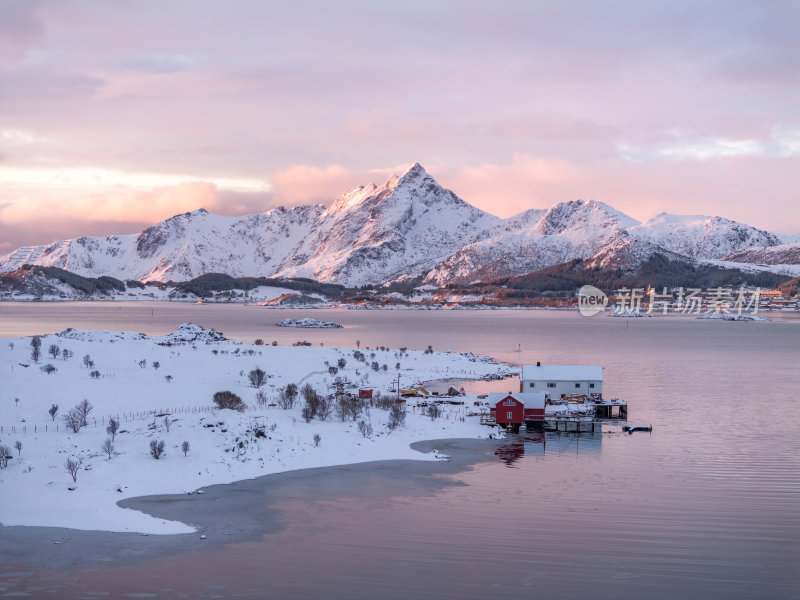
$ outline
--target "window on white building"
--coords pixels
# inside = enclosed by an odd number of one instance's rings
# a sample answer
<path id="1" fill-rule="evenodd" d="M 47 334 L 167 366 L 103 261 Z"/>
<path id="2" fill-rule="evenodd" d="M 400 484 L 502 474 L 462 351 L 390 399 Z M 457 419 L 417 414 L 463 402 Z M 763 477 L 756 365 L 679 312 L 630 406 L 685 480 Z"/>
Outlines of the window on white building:
<path id="1" fill-rule="evenodd" d="M 529 388 L 534 388 L 535 386 L 535 382 L 530 382 L 529 384 Z"/>
<path id="2" fill-rule="evenodd" d="M 595 385 L 594 383 L 590 383 L 589 386 L 590 389 L 592 389 L 596 386 Z"/>
<path id="3" fill-rule="evenodd" d="M 578 389 L 582 386 L 581 385 L 580 383 L 575 383 L 575 388 Z"/>
<path id="4" fill-rule="evenodd" d="M 556 387 L 556 383 L 552 382 L 548 382 L 547 385 L 548 388 L 554 388 Z"/>

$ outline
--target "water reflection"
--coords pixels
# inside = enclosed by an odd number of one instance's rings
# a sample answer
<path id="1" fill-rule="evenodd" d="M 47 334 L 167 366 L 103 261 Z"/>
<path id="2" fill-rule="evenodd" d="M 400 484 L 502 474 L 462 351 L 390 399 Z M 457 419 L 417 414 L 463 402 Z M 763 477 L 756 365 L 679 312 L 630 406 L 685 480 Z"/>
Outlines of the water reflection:
<path id="1" fill-rule="evenodd" d="M 508 434 L 506 440 L 497 447 L 494 453 L 496 457 L 508 467 L 515 467 L 520 459 L 525 456 L 543 456 L 547 454 L 574 454 L 599 455 L 601 451 L 603 434 L 601 431 L 589 432 L 529 432 L 524 430 L 519 434 Z"/>

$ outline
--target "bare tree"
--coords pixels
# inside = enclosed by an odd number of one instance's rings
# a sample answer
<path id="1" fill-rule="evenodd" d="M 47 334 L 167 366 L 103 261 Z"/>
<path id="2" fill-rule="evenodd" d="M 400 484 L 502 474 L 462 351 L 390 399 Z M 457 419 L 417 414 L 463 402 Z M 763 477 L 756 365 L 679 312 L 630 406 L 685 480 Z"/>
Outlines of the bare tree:
<path id="1" fill-rule="evenodd" d="M 89 354 L 83 356 L 82 361 L 83 365 L 87 368 L 91 368 L 95 365 L 91 358 Z"/>
<path id="2" fill-rule="evenodd" d="M 64 348 L 61 352 L 61 354 L 62 360 L 66 361 L 67 359 L 71 358 L 74 354 L 70 349 Z"/>
<path id="3" fill-rule="evenodd" d="M 286 410 L 293 408 L 295 400 L 298 394 L 298 389 L 296 384 L 290 383 L 279 393 L 279 403 L 280 407 Z"/>
<path id="4" fill-rule="evenodd" d="M 373 432 L 373 426 L 368 422 L 362 419 L 362 420 L 358 422 L 358 429 L 364 438 L 370 438 Z"/>
<path id="5" fill-rule="evenodd" d="M 302 418 L 308 423 L 314 418 L 314 412 L 309 404 L 305 404 L 302 409 L 301 414 Z"/>
<path id="6" fill-rule="evenodd" d="M 48 353 L 55 359 L 58 357 L 61 350 L 59 346 L 55 344 L 51 344 L 48 349 Z"/>
<path id="7" fill-rule="evenodd" d="M 157 361 L 153 361 L 152 363 L 152 367 L 156 370 L 158 370 L 160 367 L 160 363 Z"/>
<path id="8" fill-rule="evenodd" d="M 170 427 L 171 424 L 168 416 L 165 416 L 164 419 L 164 425 L 167 432 L 168 434 Z"/>
<path id="9" fill-rule="evenodd" d="M 8 460 L 12 457 L 10 448 L 4 444 L 0 444 L 0 468 L 5 468 L 8 464 Z"/>
<path id="10" fill-rule="evenodd" d="M 263 405 L 266 404 L 267 398 L 266 394 L 263 390 L 259 390 L 256 394 L 256 399 L 259 405 Z"/>
<path id="11" fill-rule="evenodd" d="M 88 426 L 88 417 L 93 409 L 93 405 L 87 400 L 85 399 L 76 405 L 75 409 L 81 417 L 81 426 Z"/>
<path id="12" fill-rule="evenodd" d="M 246 408 L 246 406 L 239 396 L 229 391 L 218 391 L 213 396 L 213 400 L 220 409 L 229 409 L 241 412 Z"/>
<path id="13" fill-rule="evenodd" d="M 432 421 L 434 421 L 441 416 L 441 409 L 439 405 L 432 402 L 425 410 L 425 414 L 430 417 Z"/>
<path id="14" fill-rule="evenodd" d="M 42 342 L 41 337 L 37 336 L 33 336 L 31 340 L 31 359 L 37 364 L 41 355 L 41 346 Z"/>
<path id="15" fill-rule="evenodd" d="M 82 417 L 80 413 L 75 407 L 62 417 L 67 427 L 69 427 L 74 433 L 78 433 L 82 425 Z"/>
<path id="16" fill-rule="evenodd" d="M 101 448 L 107 455 L 109 460 L 110 460 L 114 451 L 114 446 L 112 438 L 106 438 L 102 445 L 101 444 Z"/>
<path id="17" fill-rule="evenodd" d="M 397 402 L 392 404 L 389 410 L 389 417 L 387 425 L 390 431 L 394 431 L 398 427 L 404 423 L 406 418 L 406 410 L 402 404 Z"/>
<path id="18" fill-rule="evenodd" d="M 52 404 L 52 405 L 48 411 L 51 417 L 52 421 L 54 421 L 59 408 L 57 403 Z"/>
<path id="19" fill-rule="evenodd" d="M 41 371 L 44 372 L 49 375 L 56 371 L 57 371 L 57 369 L 53 364 L 49 363 L 47 363 L 41 367 Z"/>
<path id="20" fill-rule="evenodd" d="M 119 429 L 120 425 L 120 421 L 110 416 L 108 425 L 106 428 L 107 433 L 111 436 L 112 444 L 115 440 L 115 436 Z"/>
<path id="21" fill-rule="evenodd" d="M 19 440 L 17 440 L 14 446 L 16 450 L 17 448 L 18 454 L 18 458 L 21 454 L 21 450 L 23 446 L 22 442 Z"/>
<path id="22" fill-rule="evenodd" d="M 155 459 L 159 459 L 163 453 L 165 444 L 163 440 L 151 440 L 149 445 L 150 447 L 150 453 Z"/>
<path id="23" fill-rule="evenodd" d="M 70 457 L 66 461 L 64 466 L 67 471 L 72 477 L 74 484 L 77 480 L 77 473 L 79 469 L 80 465 L 80 460 Z"/>
<path id="24" fill-rule="evenodd" d="M 261 368 L 257 368 L 249 371 L 249 379 L 251 386 L 258 389 L 262 387 L 266 382 L 267 377 L 265 372 Z"/>
<path id="25" fill-rule="evenodd" d="M 98 370 L 94 370 L 90 372 L 90 377 L 94 379 L 99 379 L 101 374 L 100 373 Z"/>
<path id="26" fill-rule="evenodd" d="M 185 457 L 190 449 L 190 445 L 188 441 L 184 441 L 181 445 L 181 450 L 183 451 L 184 455 Z"/>
<path id="27" fill-rule="evenodd" d="M 316 434 L 315 434 L 313 438 L 315 447 L 319 446 L 319 445 L 321 441 L 321 437 L 318 433 Z"/>
<path id="28" fill-rule="evenodd" d="M 343 358 L 339 358 L 337 364 L 340 369 L 344 369 L 346 365 L 346 361 L 345 358 L 341 357 Z"/>

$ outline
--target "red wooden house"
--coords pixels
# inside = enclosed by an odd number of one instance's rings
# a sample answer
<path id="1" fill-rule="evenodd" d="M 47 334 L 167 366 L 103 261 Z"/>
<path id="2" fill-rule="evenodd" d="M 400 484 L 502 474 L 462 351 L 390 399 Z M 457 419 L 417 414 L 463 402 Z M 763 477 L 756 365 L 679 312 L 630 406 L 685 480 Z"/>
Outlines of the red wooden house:
<path id="1" fill-rule="evenodd" d="M 494 402 L 494 407 L 490 412 L 497 424 L 504 428 L 510 428 L 517 433 L 521 424 L 526 423 L 527 427 L 544 422 L 545 417 L 545 393 L 492 393 L 490 397 L 490 402 Z"/>

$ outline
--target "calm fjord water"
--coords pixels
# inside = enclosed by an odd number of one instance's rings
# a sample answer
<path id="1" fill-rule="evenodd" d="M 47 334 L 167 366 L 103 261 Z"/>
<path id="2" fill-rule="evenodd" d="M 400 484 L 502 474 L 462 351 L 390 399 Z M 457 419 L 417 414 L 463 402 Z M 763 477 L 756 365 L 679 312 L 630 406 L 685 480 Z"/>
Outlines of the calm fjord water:
<path id="1" fill-rule="evenodd" d="M 427 598 L 485 598 L 490 595 L 517 594 L 551 598 L 800 598 L 800 318 L 780 314 L 773 323 L 716 322 L 679 317 L 640 319 L 585 318 L 572 311 L 277 311 L 244 306 L 125 303 L 41 304 L 0 304 L 0 335 L 7 337 L 57 331 L 70 327 L 167 333 L 186 320 L 221 330 L 229 337 L 287 344 L 302 339 L 331 346 L 377 346 L 444 349 L 488 355 L 513 364 L 536 362 L 604 365 L 604 393 L 630 402 L 629 422 L 654 425 L 652 434 L 624 434 L 613 424 L 594 434 L 513 437 L 498 445 L 498 456 L 444 479 L 449 484 L 423 490 L 417 485 L 386 485 L 386 473 L 333 476 L 291 482 L 277 491 L 284 529 L 255 540 L 191 554 L 78 573 L 38 572 L 63 597 L 101 590 L 153 593 L 160 597 Z M 307 316 L 336 321 L 345 326 L 336 330 L 299 330 L 274 327 L 283 318 Z"/>

